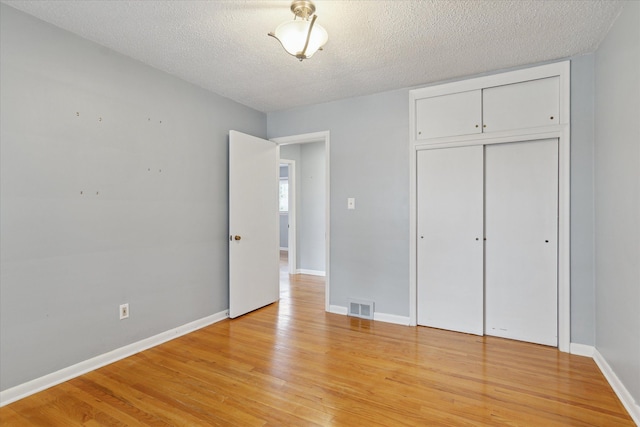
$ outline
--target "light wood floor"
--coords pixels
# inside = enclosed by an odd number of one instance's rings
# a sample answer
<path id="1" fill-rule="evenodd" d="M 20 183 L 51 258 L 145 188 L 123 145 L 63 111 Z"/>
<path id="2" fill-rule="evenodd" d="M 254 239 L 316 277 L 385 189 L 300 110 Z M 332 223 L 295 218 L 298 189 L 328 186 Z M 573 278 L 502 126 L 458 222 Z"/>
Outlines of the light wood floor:
<path id="1" fill-rule="evenodd" d="M 420 327 L 406 327 L 324 313 L 324 284 L 321 278 L 301 275 L 289 277 L 284 270 L 281 302 L 233 320 L 226 320 L 77 378 L 0 409 L 0 425 L 5 426 L 142 425 L 165 426 L 304 426 L 308 425 L 385 426 L 417 425 L 422 426 L 568 426 L 630 426 L 634 424 L 591 359 L 562 353 L 552 348 L 490 337 L 480 337 Z"/>

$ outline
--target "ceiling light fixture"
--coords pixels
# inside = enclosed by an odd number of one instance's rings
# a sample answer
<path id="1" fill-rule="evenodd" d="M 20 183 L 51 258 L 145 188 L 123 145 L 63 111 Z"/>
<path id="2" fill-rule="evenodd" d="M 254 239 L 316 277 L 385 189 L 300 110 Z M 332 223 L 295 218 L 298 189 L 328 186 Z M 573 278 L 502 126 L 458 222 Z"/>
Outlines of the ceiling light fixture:
<path id="1" fill-rule="evenodd" d="M 315 6 L 311 1 L 303 0 L 294 0 L 290 8 L 295 16 L 293 21 L 288 21 L 279 25 L 274 32 L 269 33 L 268 35 L 278 40 L 287 52 L 301 61 L 311 57 L 317 50 L 322 50 L 322 46 L 328 41 L 328 35 L 325 29 L 316 23 Z"/>

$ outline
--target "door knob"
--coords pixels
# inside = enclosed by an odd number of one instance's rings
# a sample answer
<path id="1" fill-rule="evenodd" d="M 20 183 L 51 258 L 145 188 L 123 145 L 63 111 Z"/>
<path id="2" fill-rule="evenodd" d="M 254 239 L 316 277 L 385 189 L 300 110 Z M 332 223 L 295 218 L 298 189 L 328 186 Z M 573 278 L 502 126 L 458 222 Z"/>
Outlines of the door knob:
<path id="1" fill-rule="evenodd" d="M 234 238 L 234 240 L 238 241 L 241 240 L 241 236 L 237 235 L 235 235 Z"/>

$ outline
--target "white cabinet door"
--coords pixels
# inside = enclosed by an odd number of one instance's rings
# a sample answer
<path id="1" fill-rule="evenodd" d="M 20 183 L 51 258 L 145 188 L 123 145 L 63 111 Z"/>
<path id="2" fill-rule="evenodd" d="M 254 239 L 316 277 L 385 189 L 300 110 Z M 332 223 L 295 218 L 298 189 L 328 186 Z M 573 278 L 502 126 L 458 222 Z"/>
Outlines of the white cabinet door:
<path id="1" fill-rule="evenodd" d="M 234 318 L 279 300 L 279 221 L 278 198 L 279 164 L 277 146 L 272 142 L 234 131 L 230 131 L 229 140 L 229 316 Z"/>
<path id="2" fill-rule="evenodd" d="M 559 123 L 559 76 L 529 81 L 484 89 L 482 94 L 483 102 L 483 132 L 493 132 L 553 125 Z"/>
<path id="3" fill-rule="evenodd" d="M 486 146 L 485 152 L 485 334 L 548 345 L 557 346 L 557 287 L 558 147 L 557 138 L 537 141 Z"/>
<path id="4" fill-rule="evenodd" d="M 454 136 L 481 133 L 481 95 L 481 90 L 470 91 L 420 99 L 416 101 L 416 133 L 415 138 L 419 140 L 449 136 Z"/>
<path id="5" fill-rule="evenodd" d="M 483 146 L 423 150 L 417 153 L 417 258 L 417 323 L 421 325 L 481 335 L 483 332 Z"/>

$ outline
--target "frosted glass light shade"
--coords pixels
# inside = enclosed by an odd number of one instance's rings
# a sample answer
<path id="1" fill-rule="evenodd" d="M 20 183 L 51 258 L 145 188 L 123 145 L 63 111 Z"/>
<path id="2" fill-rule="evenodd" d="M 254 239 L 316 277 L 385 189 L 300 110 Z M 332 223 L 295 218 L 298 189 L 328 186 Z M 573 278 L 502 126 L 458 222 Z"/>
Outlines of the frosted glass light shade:
<path id="1" fill-rule="evenodd" d="M 280 42 L 285 50 L 290 54 L 302 60 L 310 57 L 326 43 L 328 39 L 328 34 L 326 30 L 316 23 L 313 26 L 306 51 L 302 53 L 305 45 L 310 26 L 312 21 L 304 20 L 298 20 L 288 21 L 279 25 L 275 30 L 274 35 Z"/>

